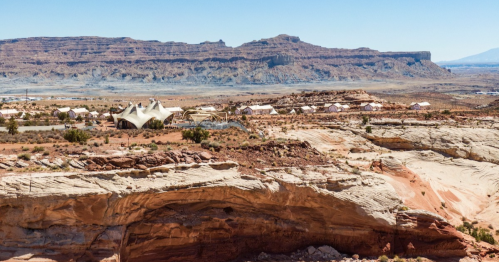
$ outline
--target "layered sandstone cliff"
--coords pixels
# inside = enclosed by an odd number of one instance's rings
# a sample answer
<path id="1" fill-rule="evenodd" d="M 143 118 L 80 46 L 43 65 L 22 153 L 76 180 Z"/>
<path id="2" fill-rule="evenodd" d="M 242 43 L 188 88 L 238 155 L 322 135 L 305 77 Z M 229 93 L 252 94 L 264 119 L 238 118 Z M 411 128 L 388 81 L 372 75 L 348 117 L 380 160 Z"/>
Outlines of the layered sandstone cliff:
<path id="1" fill-rule="evenodd" d="M 21 78 L 28 78 L 34 81 L 49 79 L 70 79 L 86 81 L 105 80 L 141 81 L 177 84 L 266 84 L 345 80 L 386 78 L 439 77 L 449 76 L 448 72 L 431 62 L 430 52 L 381 52 L 367 48 L 349 49 L 326 48 L 302 42 L 297 36 L 280 35 L 276 37 L 247 43 L 235 48 L 226 46 L 223 41 L 192 44 L 174 42 L 142 41 L 129 38 L 77 37 L 52 38 L 45 37 L 5 40 L 0 41 L 0 77 L 16 79 Z"/>
<path id="2" fill-rule="evenodd" d="M 391 185 L 385 182 L 381 175 L 369 172 L 354 174 L 334 165 L 313 167 L 268 169 L 260 175 L 247 175 L 239 173 L 235 162 L 223 162 L 186 165 L 168 165 L 142 170 L 116 170 L 90 173 L 22 174 L 4 177 L 0 180 L 0 259 L 80 261 L 228 261 L 244 254 L 289 252 L 312 245 L 331 245 L 341 252 L 372 256 L 383 254 L 442 256 L 466 256 L 465 245 L 461 235 L 442 217 L 428 212 L 415 210 L 401 211 L 402 202 Z"/>

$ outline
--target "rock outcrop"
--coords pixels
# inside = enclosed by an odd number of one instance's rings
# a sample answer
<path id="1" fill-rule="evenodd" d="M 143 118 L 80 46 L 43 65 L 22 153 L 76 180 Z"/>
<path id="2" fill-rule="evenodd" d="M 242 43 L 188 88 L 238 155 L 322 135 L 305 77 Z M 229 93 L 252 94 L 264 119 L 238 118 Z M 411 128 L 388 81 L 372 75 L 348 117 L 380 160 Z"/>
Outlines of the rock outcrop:
<path id="1" fill-rule="evenodd" d="M 235 48 L 227 47 L 223 41 L 192 44 L 174 42 L 142 41 L 126 38 L 76 37 L 52 38 L 44 37 L 4 40 L 0 41 L 0 77 L 16 79 L 30 79 L 34 81 L 69 79 L 79 81 L 139 81 L 176 84 L 210 84 L 214 85 L 299 83 L 318 81 L 335 81 L 388 78 L 437 78 L 449 76 L 449 72 L 432 63 L 430 52 L 381 52 L 367 48 L 349 49 L 326 48 L 302 42 L 298 37 L 280 35 L 276 37 L 250 42 Z"/>
<path id="2" fill-rule="evenodd" d="M 289 252 L 312 245 L 330 245 L 340 252 L 372 256 L 383 254 L 442 256 L 466 256 L 465 245 L 460 234 L 444 219 L 434 214 L 418 210 L 400 211 L 401 201 L 391 186 L 376 173 L 353 174 L 345 172 L 335 166 L 267 169 L 261 176 L 240 174 L 234 161 L 186 165 L 168 165 L 142 170 L 133 169 L 82 173 L 20 175 L 3 177 L 0 184 L 0 259 L 51 259 L 61 261 L 215 261 L 227 261 L 244 254 L 251 254 Z"/>
<path id="3" fill-rule="evenodd" d="M 447 127 L 437 128 L 429 128 L 411 127 L 403 129 L 380 129 L 374 130 L 372 134 L 364 133 L 360 133 L 365 137 L 380 146 L 392 149 L 413 150 L 430 150 L 451 156 L 452 157 L 469 159 L 479 161 L 484 161 L 499 164 L 499 149 L 496 144 L 499 139 L 499 131 L 495 129 L 473 128 L 452 128 Z"/>

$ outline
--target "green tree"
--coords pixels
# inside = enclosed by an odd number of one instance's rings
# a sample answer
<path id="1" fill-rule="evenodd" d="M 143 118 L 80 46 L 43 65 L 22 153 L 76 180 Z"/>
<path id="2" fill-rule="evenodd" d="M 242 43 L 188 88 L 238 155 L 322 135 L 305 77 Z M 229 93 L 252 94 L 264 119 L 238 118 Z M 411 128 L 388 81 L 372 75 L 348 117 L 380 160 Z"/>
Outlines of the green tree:
<path id="1" fill-rule="evenodd" d="M 82 122 L 83 121 L 83 117 L 80 115 L 78 115 L 76 119 L 77 122 Z"/>
<path id="2" fill-rule="evenodd" d="M 62 112 L 57 115 L 58 119 L 62 121 L 68 118 L 69 118 L 69 117 L 68 113 Z"/>
<path id="3" fill-rule="evenodd" d="M 7 125 L 8 133 L 12 135 L 17 134 L 18 132 L 18 122 L 13 118 L 15 117 L 11 117 Z"/>
<path id="4" fill-rule="evenodd" d="M 372 133 L 372 127 L 370 126 L 368 126 L 364 129 L 366 129 L 366 133 Z"/>
<path id="5" fill-rule="evenodd" d="M 154 120 L 150 123 L 149 127 L 150 129 L 154 129 L 159 130 L 164 128 L 164 125 L 162 121 L 160 120 Z"/>
<path id="6" fill-rule="evenodd" d="M 200 142 L 207 139 L 211 136 L 210 135 L 209 131 L 205 130 L 200 127 L 196 127 L 195 129 L 191 130 L 192 129 L 184 130 L 182 132 L 182 139 L 186 140 L 190 140 L 196 143 L 202 143 Z"/>
<path id="7" fill-rule="evenodd" d="M 82 130 L 75 129 L 71 129 L 67 131 L 66 131 L 63 137 L 68 141 L 71 142 L 86 142 L 91 136 L 90 134 Z"/>
<path id="8" fill-rule="evenodd" d="M 248 120 L 247 119 L 246 115 L 244 114 L 243 114 L 241 119 L 244 121 Z"/>
<path id="9" fill-rule="evenodd" d="M 0 117 L 0 125 L 1 125 L 5 124 L 6 120 L 4 119 L 6 118 Z"/>
<path id="10" fill-rule="evenodd" d="M 364 115 L 362 117 L 362 124 L 365 125 L 370 121 L 368 120 L 370 120 L 368 116 Z"/>
<path id="11" fill-rule="evenodd" d="M 26 112 L 23 118 L 23 120 L 30 120 L 31 116 L 31 114 L 27 113 Z"/>

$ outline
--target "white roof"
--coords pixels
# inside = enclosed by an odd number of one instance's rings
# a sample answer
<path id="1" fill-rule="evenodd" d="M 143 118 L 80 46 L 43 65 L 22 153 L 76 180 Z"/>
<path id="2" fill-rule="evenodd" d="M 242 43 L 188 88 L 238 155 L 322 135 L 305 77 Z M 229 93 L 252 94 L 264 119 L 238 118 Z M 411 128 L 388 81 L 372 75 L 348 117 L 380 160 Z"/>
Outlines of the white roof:
<path id="1" fill-rule="evenodd" d="M 0 110 L 0 113 L 3 114 L 15 114 L 20 113 L 15 109 L 2 109 L 4 110 Z"/>
<path id="2" fill-rule="evenodd" d="M 102 116 L 109 117 L 110 115 L 110 113 L 103 113 Z"/>
<path id="3" fill-rule="evenodd" d="M 376 103 L 369 103 L 370 106 L 375 107 L 382 107 L 382 104 Z"/>
<path id="4" fill-rule="evenodd" d="M 341 105 L 342 104 L 338 103 L 333 104 L 337 107 L 341 107 Z"/>
<path id="5" fill-rule="evenodd" d="M 270 105 L 255 105 L 251 106 L 247 106 L 252 110 L 271 110 L 274 108 Z"/>
<path id="6" fill-rule="evenodd" d="M 75 113 L 88 113 L 88 110 L 85 108 L 76 108 L 69 111 L 73 111 Z"/>
<path id="7" fill-rule="evenodd" d="M 276 115 L 279 113 L 274 110 L 276 109 L 272 109 L 272 112 L 271 110 L 270 115 Z"/>
<path id="8" fill-rule="evenodd" d="M 212 111 L 217 111 L 216 108 L 212 107 L 214 106 L 211 106 L 207 107 L 198 107 L 195 109 L 199 110 L 211 112 Z"/>
<path id="9" fill-rule="evenodd" d="M 178 107 L 166 107 L 168 108 L 163 108 L 171 112 L 183 112 L 184 110 L 182 108 Z"/>
<path id="10" fill-rule="evenodd" d="M 288 113 L 291 114 L 296 114 L 295 110 L 293 109 Z"/>
<path id="11" fill-rule="evenodd" d="M 99 113 L 95 111 L 93 111 L 88 114 L 95 115 L 99 115 Z"/>
<path id="12" fill-rule="evenodd" d="M 302 106 L 301 109 L 304 110 L 309 110 L 312 108 L 308 106 Z"/>
<path id="13" fill-rule="evenodd" d="M 71 110 L 70 107 L 65 107 L 63 108 L 58 108 L 57 111 L 62 112 L 67 112 Z"/>
<path id="14" fill-rule="evenodd" d="M 350 108 L 349 105 L 348 105 L 344 104 L 346 105 L 341 105 L 342 108 Z"/>
<path id="15" fill-rule="evenodd" d="M 145 114 L 151 116 L 160 121 L 163 122 L 170 116 L 172 115 L 172 113 L 164 108 L 161 103 L 160 101 L 155 101 L 151 103 L 150 103 L 144 112 Z"/>
<path id="16" fill-rule="evenodd" d="M 317 107 L 313 105 L 312 107 L 311 105 L 311 108 L 316 109 Z"/>
<path id="17" fill-rule="evenodd" d="M 331 106 L 333 104 L 329 103 L 327 103 L 323 106 L 327 108 Z"/>
<path id="18" fill-rule="evenodd" d="M 143 127 L 143 125 L 149 121 L 153 116 L 146 114 L 145 115 L 139 107 L 138 109 L 138 105 L 134 105 L 131 109 L 126 115 L 122 115 L 118 120 L 123 119 L 135 125 L 135 127 L 139 129 Z"/>

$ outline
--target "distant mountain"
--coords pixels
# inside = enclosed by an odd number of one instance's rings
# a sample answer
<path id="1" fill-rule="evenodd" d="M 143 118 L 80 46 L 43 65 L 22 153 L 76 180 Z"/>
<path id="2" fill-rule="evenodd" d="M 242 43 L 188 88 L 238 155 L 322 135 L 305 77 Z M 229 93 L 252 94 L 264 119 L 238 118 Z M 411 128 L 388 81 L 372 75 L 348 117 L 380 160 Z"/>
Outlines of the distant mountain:
<path id="1" fill-rule="evenodd" d="M 80 37 L 40 37 L 5 40 L 0 40 L 0 78 L 42 80 L 67 79 L 77 81 L 134 81 L 173 84 L 199 84 L 222 85 L 255 84 L 290 84 L 323 81 L 342 81 L 366 79 L 431 78 L 447 77 L 450 73 L 432 62 L 430 52 L 381 52 L 367 48 L 349 49 L 325 48 L 307 43 L 294 36 L 280 35 L 276 37 L 249 42 L 235 48 L 226 46 L 223 41 L 190 44 L 175 42 L 143 41 L 126 38 Z"/>
<path id="2" fill-rule="evenodd" d="M 470 64 L 499 64 L 499 48 L 495 48 L 482 53 L 462 58 L 457 60 L 437 62 L 437 64 L 442 65 L 454 65 L 459 64 L 463 65 Z"/>

